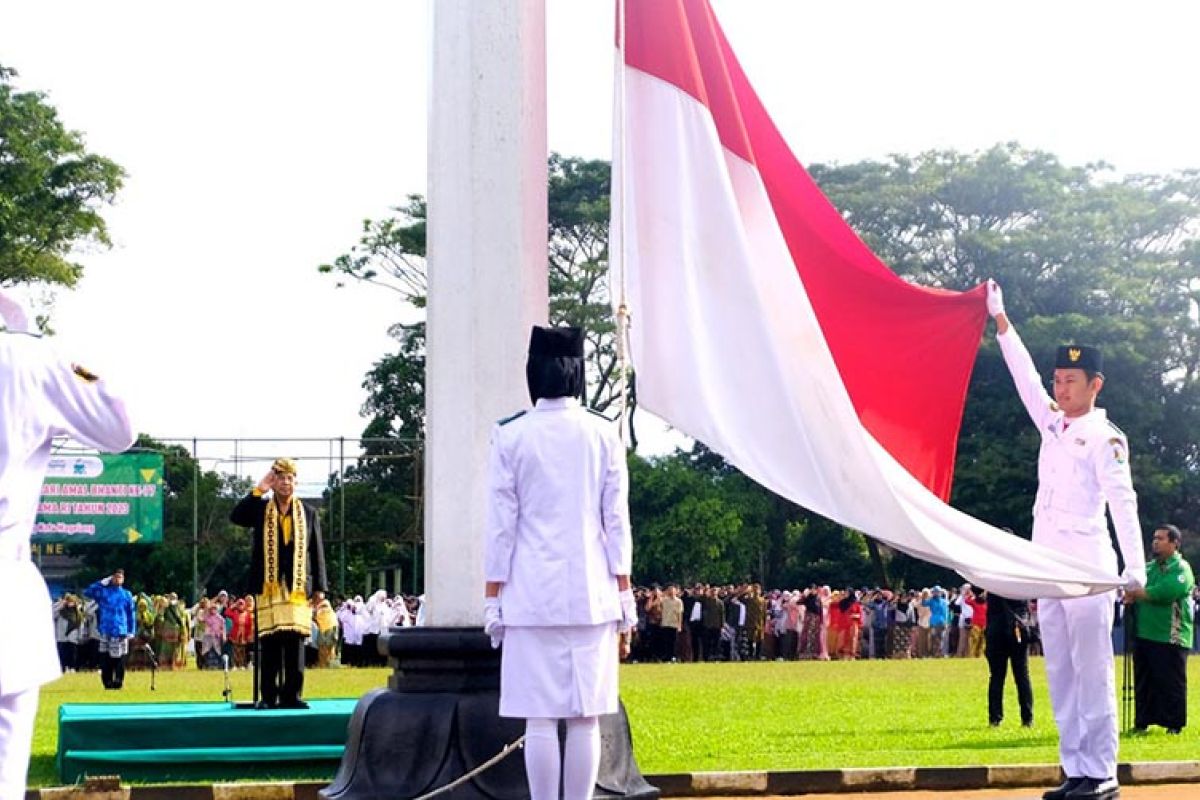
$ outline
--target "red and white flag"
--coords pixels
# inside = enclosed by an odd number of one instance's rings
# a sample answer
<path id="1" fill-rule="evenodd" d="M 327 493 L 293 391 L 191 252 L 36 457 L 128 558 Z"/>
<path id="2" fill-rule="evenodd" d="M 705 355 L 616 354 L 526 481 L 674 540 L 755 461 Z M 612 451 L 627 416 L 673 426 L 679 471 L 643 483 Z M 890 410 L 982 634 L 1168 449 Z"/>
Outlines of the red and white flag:
<path id="1" fill-rule="evenodd" d="M 630 355 L 637 372 L 638 404 L 710 447 L 759 483 L 792 501 L 914 556 L 957 570 L 972 582 L 1009 597 L 1068 597 L 1106 590 L 1118 584 L 1117 576 L 991 527 L 948 506 L 955 450 L 971 370 L 986 321 L 984 286 L 962 294 L 919 287 L 897 278 L 859 239 L 797 161 L 747 81 L 706 0 L 625 0 L 624 54 L 619 23 L 610 259 L 614 305 L 625 303 L 631 318 Z"/>

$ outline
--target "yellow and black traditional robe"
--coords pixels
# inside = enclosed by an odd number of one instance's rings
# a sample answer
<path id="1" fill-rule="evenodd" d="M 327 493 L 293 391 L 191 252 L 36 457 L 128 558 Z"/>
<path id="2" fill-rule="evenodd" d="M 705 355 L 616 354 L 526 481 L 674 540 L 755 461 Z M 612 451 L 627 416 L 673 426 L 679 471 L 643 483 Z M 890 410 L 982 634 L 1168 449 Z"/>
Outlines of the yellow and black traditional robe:
<path id="1" fill-rule="evenodd" d="M 281 512 L 274 500 L 264 497 L 255 490 L 240 501 L 231 513 L 231 522 L 253 529 L 250 589 L 257 597 L 259 636 L 285 631 L 308 635 L 311 630 L 311 609 L 308 603 L 309 594 L 315 590 L 325 591 L 327 585 L 322 538 L 318 514 L 294 496 L 288 508 Z"/>

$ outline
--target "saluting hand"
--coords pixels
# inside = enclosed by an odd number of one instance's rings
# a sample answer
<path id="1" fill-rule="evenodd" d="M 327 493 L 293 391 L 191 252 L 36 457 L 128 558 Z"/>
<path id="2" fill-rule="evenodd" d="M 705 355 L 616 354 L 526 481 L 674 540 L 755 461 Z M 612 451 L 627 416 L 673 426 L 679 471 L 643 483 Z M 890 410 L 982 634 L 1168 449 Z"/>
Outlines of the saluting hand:
<path id="1" fill-rule="evenodd" d="M 275 474 L 274 470 L 269 470 L 259 482 L 258 481 L 257 487 L 260 493 L 265 493 L 273 489 L 275 480 Z"/>

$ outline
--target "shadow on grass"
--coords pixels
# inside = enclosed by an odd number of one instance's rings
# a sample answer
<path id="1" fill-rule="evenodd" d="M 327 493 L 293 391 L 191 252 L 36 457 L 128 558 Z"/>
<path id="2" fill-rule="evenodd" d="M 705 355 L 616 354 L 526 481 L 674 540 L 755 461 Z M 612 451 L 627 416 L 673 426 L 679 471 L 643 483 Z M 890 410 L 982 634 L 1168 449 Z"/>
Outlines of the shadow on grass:
<path id="1" fill-rule="evenodd" d="M 1014 739 L 998 739 L 990 737 L 961 737 L 933 747 L 918 749 L 939 750 L 985 750 L 1026 749 L 1040 747 L 1057 746 L 1057 736 L 1030 736 L 1026 738 Z"/>
<path id="2" fill-rule="evenodd" d="M 54 754 L 34 754 L 31 758 L 27 782 L 28 786 L 51 786 L 60 784 L 58 777 Z"/>

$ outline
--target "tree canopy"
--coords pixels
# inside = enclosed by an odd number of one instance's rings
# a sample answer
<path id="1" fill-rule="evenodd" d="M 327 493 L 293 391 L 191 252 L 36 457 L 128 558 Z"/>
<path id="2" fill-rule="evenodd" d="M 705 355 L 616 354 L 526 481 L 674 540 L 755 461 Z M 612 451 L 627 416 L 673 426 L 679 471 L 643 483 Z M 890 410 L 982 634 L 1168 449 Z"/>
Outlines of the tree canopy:
<path id="1" fill-rule="evenodd" d="M 87 150 L 81 133 L 67 129 L 41 92 L 17 90 L 15 71 L 0 64 L 0 285 L 35 283 L 73 287 L 82 274 L 82 267 L 71 256 L 81 246 L 108 246 L 110 237 L 100 209 L 112 202 L 126 174 L 115 162 Z"/>

